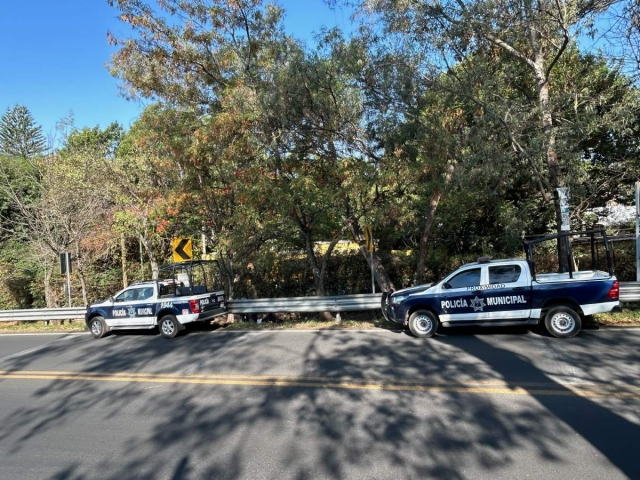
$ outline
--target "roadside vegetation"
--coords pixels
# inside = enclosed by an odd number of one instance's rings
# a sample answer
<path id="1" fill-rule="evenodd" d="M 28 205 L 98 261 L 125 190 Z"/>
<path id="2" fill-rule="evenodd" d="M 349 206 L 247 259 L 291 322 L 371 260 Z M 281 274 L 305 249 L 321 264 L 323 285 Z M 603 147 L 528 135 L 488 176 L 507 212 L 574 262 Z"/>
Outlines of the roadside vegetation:
<path id="1" fill-rule="evenodd" d="M 75 125 L 73 118 L 61 119 L 55 141 L 47 141 L 27 107 L 8 105 L 0 120 L 0 309 L 66 306 L 58 255 L 72 252 L 72 304 L 77 307 L 104 298 L 133 281 L 149 277 L 171 259 L 171 239 L 193 237 L 196 257 L 217 258 L 228 298 L 244 298 L 369 293 L 372 262 L 378 292 L 436 280 L 460 265 L 485 254 L 495 258 L 521 256 L 523 238 L 557 231 L 561 219 L 557 188 L 570 188 L 572 228 L 581 231 L 605 222 L 610 233 L 624 233 L 632 220 L 622 215 L 609 222 L 610 213 L 633 205 L 633 184 L 640 176 L 640 93 L 637 82 L 637 6 L 635 2 L 565 0 L 530 3 L 515 1 L 415 2 L 355 1 L 359 15 L 350 34 L 334 29 L 321 31 L 311 44 L 294 37 L 285 29 L 283 8 L 258 0 L 196 0 L 180 1 L 108 0 L 132 36 L 108 35 L 115 52 L 108 67 L 130 99 L 145 99 L 149 105 L 128 129 L 116 123 L 105 126 Z M 615 243 L 616 273 L 622 281 L 635 275 L 632 243 Z M 371 225 L 376 251 L 367 253 L 363 230 Z M 578 40 L 589 37 L 608 42 L 609 49 Z M 615 14 L 615 28 L 598 31 Z M 597 317 L 599 323 L 619 317 Z"/>

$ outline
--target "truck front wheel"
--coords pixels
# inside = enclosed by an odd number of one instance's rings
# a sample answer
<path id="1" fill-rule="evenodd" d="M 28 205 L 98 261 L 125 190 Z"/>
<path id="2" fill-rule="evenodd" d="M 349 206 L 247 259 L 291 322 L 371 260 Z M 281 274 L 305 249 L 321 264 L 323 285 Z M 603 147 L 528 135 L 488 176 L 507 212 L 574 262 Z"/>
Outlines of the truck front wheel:
<path id="1" fill-rule="evenodd" d="M 418 338 L 426 338 L 431 337 L 435 334 L 439 324 L 437 316 L 428 310 L 418 310 L 411 314 L 408 322 L 410 331 Z"/>
<path id="2" fill-rule="evenodd" d="M 101 316 L 97 316 L 90 319 L 89 326 L 90 330 L 93 337 L 98 339 L 104 337 L 108 333 L 108 329 L 103 317 Z"/>
<path id="3" fill-rule="evenodd" d="M 559 338 L 569 338 L 577 335 L 581 328 L 581 316 L 569 307 L 560 306 L 549 309 L 545 316 L 545 326 L 548 332 L 553 336 Z"/>

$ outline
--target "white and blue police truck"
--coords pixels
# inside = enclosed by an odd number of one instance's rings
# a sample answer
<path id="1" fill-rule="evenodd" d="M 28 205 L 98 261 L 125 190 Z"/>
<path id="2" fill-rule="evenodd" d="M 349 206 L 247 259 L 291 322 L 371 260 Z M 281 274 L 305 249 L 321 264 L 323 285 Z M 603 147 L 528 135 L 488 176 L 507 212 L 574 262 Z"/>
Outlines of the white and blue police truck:
<path id="1" fill-rule="evenodd" d="M 217 271 L 217 263 L 210 261 L 201 260 L 177 263 L 160 268 L 158 279 L 137 282 L 120 291 L 108 299 L 89 306 L 85 318 L 86 323 L 94 338 L 100 338 L 115 330 L 136 329 L 152 329 L 157 327 L 164 338 L 174 338 L 188 323 L 209 321 L 215 317 L 226 313 L 225 296 Z"/>
<path id="2" fill-rule="evenodd" d="M 437 283 L 384 293 L 382 299 L 382 310 L 386 319 L 409 327 L 410 331 L 417 337 L 432 337 L 440 327 L 473 326 L 506 326 L 543 324 L 552 336 L 562 338 L 573 337 L 580 331 L 584 317 L 619 309 L 619 283 L 613 274 L 610 245 L 603 230 L 552 235 L 526 242 L 527 259 L 491 260 L 485 257 L 476 262 L 464 265 Z M 563 246 L 566 262 L 555 273 L 537 273 L 534 258 L 534 246 L 550 241 Z M 592 254 L 577 254 L 578 258 L 592 264 L 589 270 L 579 270 L 573 251 L 579 249 L 581 245 L 590 245 Z M 604 263 L 606 270 L 599 270 L 598 265 Z M 602 245 L 602 254 L 597 250 Z"/>

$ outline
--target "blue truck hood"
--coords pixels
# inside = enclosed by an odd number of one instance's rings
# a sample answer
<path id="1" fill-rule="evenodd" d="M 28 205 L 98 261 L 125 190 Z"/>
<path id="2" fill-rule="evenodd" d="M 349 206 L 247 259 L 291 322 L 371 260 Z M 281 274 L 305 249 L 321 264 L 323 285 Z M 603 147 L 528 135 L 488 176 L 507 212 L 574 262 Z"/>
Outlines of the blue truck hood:
<path id="1" fill-rule="evenodd" d="M 407 288 L 403 289 L 393 292 L 392 296 L 396 297 L 397 296 L 405 296 L 418 293 L 425 293 L 429 288 L 433 286 L 433 282 L 429 284 L 426 284 Z"/>

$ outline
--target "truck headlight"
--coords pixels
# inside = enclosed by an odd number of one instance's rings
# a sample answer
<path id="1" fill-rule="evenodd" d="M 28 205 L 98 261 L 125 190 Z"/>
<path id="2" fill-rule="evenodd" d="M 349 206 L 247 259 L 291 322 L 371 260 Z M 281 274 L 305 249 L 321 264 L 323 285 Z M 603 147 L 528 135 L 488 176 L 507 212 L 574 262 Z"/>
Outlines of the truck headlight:
<path id="1" fill-rule="evenodd" d="M 391 303 L 394 304 L 398 304 L 405 300 L 408 297 L 405 295 L 401 295 L 399 296 L 393 296 L 391 299 Z"/>

